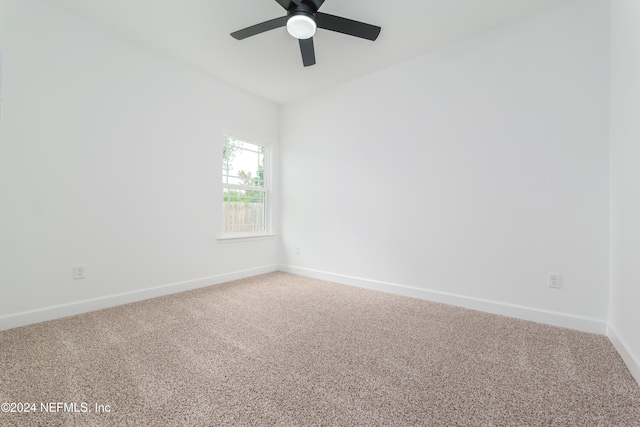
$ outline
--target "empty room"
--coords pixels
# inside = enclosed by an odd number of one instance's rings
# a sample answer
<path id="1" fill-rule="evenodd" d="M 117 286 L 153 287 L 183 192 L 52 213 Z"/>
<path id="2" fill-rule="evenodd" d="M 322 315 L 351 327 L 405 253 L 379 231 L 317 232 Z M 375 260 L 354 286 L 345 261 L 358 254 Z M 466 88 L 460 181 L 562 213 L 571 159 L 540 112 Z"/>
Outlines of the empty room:
<path id="1" fill-rule="evenodd" d="M 0 0 L 0 426 L 255 426 L 640 426 L 640 0 L 429 0 L 405 2 L 350 0 Z"/>

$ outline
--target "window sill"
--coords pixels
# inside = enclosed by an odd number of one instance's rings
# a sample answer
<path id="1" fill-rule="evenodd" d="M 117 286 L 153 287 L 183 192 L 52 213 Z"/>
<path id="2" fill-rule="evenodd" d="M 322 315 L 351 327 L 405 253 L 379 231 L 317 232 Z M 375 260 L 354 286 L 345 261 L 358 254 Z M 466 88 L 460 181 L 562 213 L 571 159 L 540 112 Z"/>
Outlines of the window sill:
<path id="1" fill-rule="evenodd" d="M 274 239 L 278 236 L 274 234 L 239 234 L 237 235 L 221 235 L 217 237 L 218 243 L 222 244 L 243 242 L 252 241 L 270 240 Z"/>

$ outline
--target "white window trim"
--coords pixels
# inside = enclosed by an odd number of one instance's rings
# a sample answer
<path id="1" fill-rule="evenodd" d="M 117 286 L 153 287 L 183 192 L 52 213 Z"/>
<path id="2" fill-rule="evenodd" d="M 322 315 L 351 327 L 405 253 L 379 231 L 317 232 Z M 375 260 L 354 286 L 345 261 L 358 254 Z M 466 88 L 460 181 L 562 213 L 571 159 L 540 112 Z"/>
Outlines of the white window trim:
<path id="1" fill-rule="evenodd" d="M 222 136 L 230 138 L 259 146 L 265 147 L 264 168 L 264 188 L 256 187 L 256 190 L 264 190 L 265 194 L 265 231 L 240 233 L 224 233 L 224 218 L 222 218 L 221 230 L 217 237 L 218 243 L 230 243 L 273 239 L 277 236 L 273 231 L 272 218 L 273 214 L 272 207 L 272 190 L 271 186 L 272 160 L 272 145 L 255 138 L 240 135 L 233 132 L 224 131 Z M 247 188 L 233 184 L 223 184 L 222 185 L 223 196 L 225 188 Z"/>
<path id="2" fill-rule="evenodd" d="M 278 236 L 275 234 L 266 234 L 237 233 L 233 234 L 220 234 L 217 238 L 218 243 L 224 243 L 222 244 L 252 241 L 269 240 L 274 239 Z"/>

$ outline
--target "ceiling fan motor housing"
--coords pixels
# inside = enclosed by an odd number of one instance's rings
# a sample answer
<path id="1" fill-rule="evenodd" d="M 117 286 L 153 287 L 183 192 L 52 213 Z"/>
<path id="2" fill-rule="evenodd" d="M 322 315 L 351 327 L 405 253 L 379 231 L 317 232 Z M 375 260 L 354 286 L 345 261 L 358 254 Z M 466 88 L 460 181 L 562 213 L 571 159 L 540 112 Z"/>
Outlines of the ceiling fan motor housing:
<path id="1" fill-rule="evenodd" d="M 298 39 L 310 39 L 315 33 L 317 27 L 315 13 L 318 11 L 303 3 L 302 3 L 288 10 L 287 17 L 287 30 L 292 36 Z"/>

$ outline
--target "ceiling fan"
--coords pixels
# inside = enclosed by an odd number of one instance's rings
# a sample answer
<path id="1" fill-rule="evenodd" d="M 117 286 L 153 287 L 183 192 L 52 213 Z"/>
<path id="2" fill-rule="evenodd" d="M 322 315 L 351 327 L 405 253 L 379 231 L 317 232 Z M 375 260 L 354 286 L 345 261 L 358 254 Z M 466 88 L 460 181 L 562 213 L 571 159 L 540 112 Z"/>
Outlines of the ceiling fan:
<path id="1" fill-rule="evenodd" d="M 304 67 L 316 64 L 313 37 L 317 28 L 325 29 L 373 41 L 377 39 L 381 29 L 380 27 L 341 17 L 319 12 L 318 10 L 325 0 L 275 0 L 287 11 L 287 15 L 257 24 L 232 33 L 231 36 L 240 40 L 277 28 L 286 26 L 288 31 L 294 38 L 298 39 Z"/>

